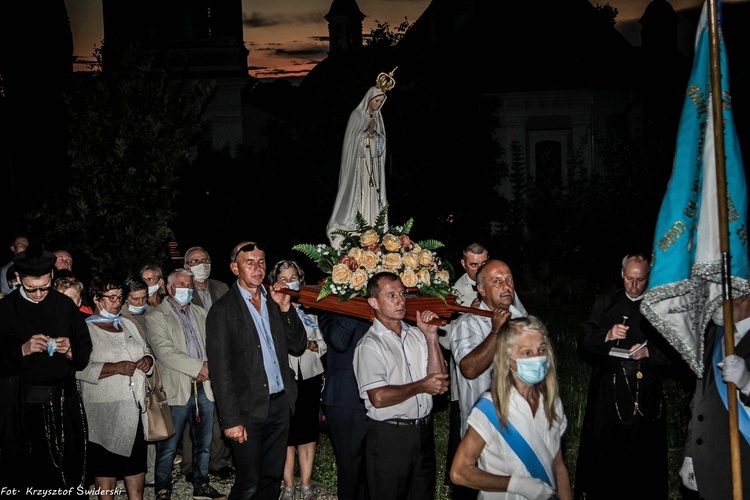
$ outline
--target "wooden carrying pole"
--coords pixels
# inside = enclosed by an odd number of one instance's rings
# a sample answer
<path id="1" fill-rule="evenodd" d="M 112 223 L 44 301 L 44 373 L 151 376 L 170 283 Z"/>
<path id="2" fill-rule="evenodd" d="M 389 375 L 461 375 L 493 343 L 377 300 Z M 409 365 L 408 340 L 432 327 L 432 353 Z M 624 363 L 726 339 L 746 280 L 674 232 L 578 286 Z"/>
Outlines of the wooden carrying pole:
<path id="1" fill-rule="evenodd" d="M 718 12 L 717 0 L 708 0 L 708 9 L 710 53 L 711 109 L 714 125 L 713 129 L 714 137 L 720 243 L 722 259 L 722 287 L 725 352 L 727 356 L 734 353 L 734 332 L 733 309 L 731 293 L 731 276 L 728 221 L 728 201 L 725 157 L 724 122 L 722 101 L 721 64 Z M 740 445 L 738 422 L 738 403 L 735 384 L 727 383 L 727 390 L 730 446 L 734 500 L 742 500 L 742 487 Z"/>
<path id="2" fill-rule="evenodd" d="M 288 294 L 296 301 L 305 307 L 328 311 L 373 321 L 375 313 L 365 298 L 357 297 L 341 302 L 337 295 L 331 295 L 318 301 L 321 286 L 301 286 L 299 291 L 292 290 L 287 288 L 281 289 L 280 292 Z M 416 322 L 416 311 L 430 310 L 440 316 L 428 323 L 444 327 L 450 318 L 455 314 L 460 312 L 469 313 L 490 317 L 493 312 L 485 310 L 467 307 L 455 304 L 456 296 L 448 295 L 444 301 L 437 297 L 407 296 L 405 321 Z"/>

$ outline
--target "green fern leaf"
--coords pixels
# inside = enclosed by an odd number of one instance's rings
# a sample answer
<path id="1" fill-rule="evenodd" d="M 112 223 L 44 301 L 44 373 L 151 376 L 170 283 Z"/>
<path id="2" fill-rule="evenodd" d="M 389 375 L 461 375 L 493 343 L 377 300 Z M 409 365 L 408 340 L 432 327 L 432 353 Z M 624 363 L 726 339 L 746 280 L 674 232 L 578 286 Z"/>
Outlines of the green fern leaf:
<path id="1" fill-rule="evenodd" d="M 382 235 L 384 233 L 387 214 L 388 204 L 386 204 L 381 210 L 376 218 L 374 226 L 378 233 Z"/>
<path id="2" fill-rule="evenodd" d="M 422 286 L 419 291 L 420 295 L 437 297 L 444 302 L 446 302 L 445 295 L 448 294 L 443 293 L 439 290 L 431 286 L 427 287 L 428 286 Z"/>
<path id="3" fill-rule="evenodd" d="M 445 246 L 442 242 L 432 239 L 424 240 L 417 243 L 422 249 L 435 250 L 441 248 Z"/>
<path id="4" fill-rule="evenodd" d="M 409 234 L 412 228 L 414 222 L 413 218 L 411 218 L 403 225 L 402 234 L 407 235 Z"/>
<path id="5" fill-rule="evenodd" d="M 358 211 L 355 218 L 355 223 L 357 227 L 357 231 L 361 233 L 370 228 L 369 222 L 365 219 L 364 218 L 360 212 Z"/>
<path id="6" fill-rule="evenodd" d="M 298 251 L 302 253 L 317 263 L 321 257 L 321 253 L 318 249 L 318 245 L 304 243 L 306 244 L 298 244 L 293 246 L 292 250 Z"/>
<path id="7" fill-rule="evenodd" d="M 332 294 L 332 291 L 330 287 L 330 279 L 326 279 L 317 298 L 317 301 L 324 299 Z"/>

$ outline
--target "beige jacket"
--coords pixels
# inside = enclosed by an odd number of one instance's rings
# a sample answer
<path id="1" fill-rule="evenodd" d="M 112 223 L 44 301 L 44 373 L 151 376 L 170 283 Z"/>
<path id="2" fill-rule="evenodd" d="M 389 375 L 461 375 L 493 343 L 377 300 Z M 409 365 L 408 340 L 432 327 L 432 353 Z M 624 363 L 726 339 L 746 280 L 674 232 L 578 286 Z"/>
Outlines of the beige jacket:
<path id="1" fill-rule="evenodd" d="M 188 305 L 188 310 L 196 322 L 202 343 L 203 355 L 203 360 L 196 359 L 188 354 L 185 337 L 180 321 L 170 302 L 171 298 L 167 297 L 161 303 L 148 313 L 146 318 L 148 342 L 158 363 L 162 380 L 170 405 L 181 406 L 187 404 L 192 390 L 192 382 L 197 376 L 202 366 L 203 362 L 207 360 L 205 347 L 206 331 L 206 313 L 205 309 L 194 304 Z M 205 381 L 203 385 L 207 398 L 211 401 L 215 401 L 210 381 Z"/>

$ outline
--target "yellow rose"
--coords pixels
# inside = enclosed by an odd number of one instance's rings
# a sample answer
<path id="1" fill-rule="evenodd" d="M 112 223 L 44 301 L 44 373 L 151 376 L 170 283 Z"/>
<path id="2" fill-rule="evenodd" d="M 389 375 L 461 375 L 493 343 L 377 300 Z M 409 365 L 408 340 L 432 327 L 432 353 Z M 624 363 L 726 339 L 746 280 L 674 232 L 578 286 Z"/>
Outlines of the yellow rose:
<path id="1" fill-rule="evenodd" d="M 361 259 L 363 251 L 361 248 L 357 247 L 353 247 L 348 251 L 348 256 L 352 258 L 356 261 L 358 265 L 361 265 Z"/>
<path id="2" fill-rule="evenodd" d="M 347 265 L 343 264 L 336 264 L 333 268 L 331 278 L 335 284 L 347 284 L 352 276 L 352 272 Z"/>
<path id="3" fill-rule="evenodd" d="M 436 280 L 438 279 L 443 283 L 449 283 L 450 276 L 448 271 L 446 270 L 441 270 L 436 273 Z"/>
<path id="4" fill-rule="evenodd" d="M 428 267 L 432 265 L 434 261 L 433 253 L 429 250 L 421 250 L 419 253 L 419 263 L 423 266 Z"/>
<path id="5" fill-rule="evenodd" d="M 371 229 L 366 231 L 360 235 L 360 240 L 361 246 L 366 247 L 375 243 L 379 242 L 379 235 L 375 230 Z"/>
<path id="6" fill-rule="evenodd" d="M 359 267 L 353 274 L 350 282 L 353 289 L 358 291 L 362 289 L 366 286 L 368 280 L 368 276 L 367 272 L 363 269 Z"/>
<path id="7" fill-rule="evenodd" d="M 387 253 L 383 259 L 383 265 L 386 269 L 393 270 L 397 270 L 401 268 L 403 261 L 401 255 L 398 253 Z"/>
<path id="8" fill-rule="evenodd" d="M 369 271 L 374 270 L 378 265 L 380 260 L 379 256 L 375 253 L 371 251 L 364 251 L 359 261 L 360 265 Z"/>
<path id="9" fill-rule="evenodd" d="M 404 265 L 412 269 L 417 268 L 419 264 L 418 253 L 412 251 L 404 254 L 403 259 Z"/>
<path id="10" fill-rule="evenodd" d="M 419 280 L 423 285 L 428 286 L 431 284 L 430 275 L 429 270 L 423 268 L 417 272 L 417 276 Z"/>
<path id="11" fill-rule="evenodd" d="M 400 274 L 401 280 L 406 287 L 412 288 L 417 286 L 419 280 L 417 276 L 414 271 L 410 269 L 407 269 Z"/>
<path id="12" fill-rule="evenodd" d="M 385 248 L 388 252 L 396 252 L 400 251 L 402 247 L 400 238 L 389 233 L 384 236 L 382 241 Z"/>
<path id="13" fill-rule="evenodd" d="M 414 252 L 418 254 L 422 250 L 420 246 L 418 244 L 414 243 L 412 250 Z"/>

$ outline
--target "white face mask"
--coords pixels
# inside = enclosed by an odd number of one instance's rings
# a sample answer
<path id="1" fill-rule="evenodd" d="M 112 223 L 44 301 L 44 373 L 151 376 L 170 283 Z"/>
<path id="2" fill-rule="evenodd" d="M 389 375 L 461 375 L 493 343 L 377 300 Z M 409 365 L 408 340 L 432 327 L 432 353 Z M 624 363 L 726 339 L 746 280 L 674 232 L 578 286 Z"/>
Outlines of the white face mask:
<path id="1" fill-rule="evenodd" d="M 290 289 L 299 291 L 300 289 L 300 282 L 298 281 L 295 281 L 291 282 L 287 282 L 287 284 Z"/>
<path id="2" fill-rule="evenodd" d="M 158 291 L 161 281 L 161 279 L 157 284 L 149 286 L 148 289 L 148 295 L 149 297 L 153 295 Z"/>
<path id="3" fill-rule="evenodd" d="M 195 266 L 189 267 L 189 269 L 193 272 L 195 281 L 203 282 L 209 277 L 211 269 L 211 264 L 200 264 Z"/>

